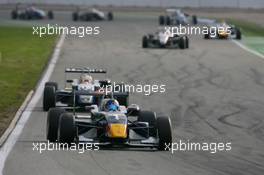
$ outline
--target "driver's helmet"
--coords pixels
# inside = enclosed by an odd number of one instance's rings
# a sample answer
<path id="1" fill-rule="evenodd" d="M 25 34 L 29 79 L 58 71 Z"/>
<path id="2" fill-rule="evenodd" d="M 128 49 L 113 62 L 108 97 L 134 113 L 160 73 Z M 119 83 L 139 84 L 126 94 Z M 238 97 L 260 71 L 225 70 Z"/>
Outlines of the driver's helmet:
<path id="1" fill-rule="evenodd" d="M 103 105 L 103 110 L 108 112 L 113 111 L 118 111 L 119 109 L 119 104 L 117 100 L 113 99 L 109 99 L 108 101 L 107 99 Z"/>
<path id="2" fill-rule="evenodd" d="M 83 84 L 91 84 L 93 80 L 92 76 L 91 76 L 87 74 L 82 74 L 80 77 L 80 83 Z"/>

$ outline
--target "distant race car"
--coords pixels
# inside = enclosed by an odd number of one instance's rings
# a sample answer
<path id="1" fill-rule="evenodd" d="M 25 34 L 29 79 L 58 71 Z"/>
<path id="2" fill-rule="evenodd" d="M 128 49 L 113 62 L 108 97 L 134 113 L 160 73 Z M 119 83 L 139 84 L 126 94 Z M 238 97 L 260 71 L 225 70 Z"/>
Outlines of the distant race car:
<path id="1" fill-rule="evenodd" d="M 93 8 L 88 11 L 84 12 L 80 12 L 80 10 L 78 9 L 74 12 L 72 13 L 72 17 L 73 21 L 79 21 L 77 20 L 84 21 L 98 21 L 107 20 L 112 21 L 114 17 L 112 12 L 110 12 L 106 13 L 94 8 Z"/>
<path id="2" fill-rule="evenodd" d="M 98 104 L 100 100 L 96 95 L 93 96 L 84 94 L 88 93 L 99 94 L 104 94 L 107 86 L 111 84 L 110 80 L 106 79 L 102 80 L 94 80 L 90 74 L 105 74 L 107 70 L 100 69 L 78 68 L 66 68 L 64 73 L 81 74 L 80 79 L 67 79 L 65 82 L 65 87 L 62 89 L 58 89 L 58 84 L 55 82 L 46 82 L 43 93 L 43 110 L 47 112 L 50 108 L 57 107 L 61 107 L 67 109 L 72 109 L 73 105 L 73 101 L 75 100 L 74 104 L 76 108 L 82 109 L 93 104 Z M 113 95 L 118 99 L 119 103 L 125 106 L 128 106 L 129 100 L 129 93 L 124 91 L 124 90 L 119 93 Z M 74 95 L 73 94 L 74 91 L 79 92 Z M 122 83 L 119 84 L 122 85 Z"/>
<path id="3" fill-rule="evenodd" d="M 11 11 L 11 18 L 14 19 L 32 20 L 35 19 L 53 19 L 54 17 L 54 15 L 52 11 L 44 12 L 46 11 L 37 8 L 33 6 L 26 7 L 24 10 L 19 9 L 19 5 L 17 5 L 15 9 Z"/>
<path id="4" fill-rule="evenodd" d="M 162 16 L 164 15 L 159 16 L 159 24 L 162 25 L 180 25 L 192 24 L 196 25 L 198 23 L 197 16 L 195 15 L 191 16 L 188 14 L 182 12 L 181 9 L 166 9 L 166 15 Z"/>
<path id="5" fill-rule="evenodd" d="M 242 38 L 241 30 L 237 27 L 233 25 L 230 25 L 225 22 L 221 22 L 223 23 L 216 23 L 215 25 L 211 25 L 207 28 L 209 28 L 209 32 L 205 34 L 204 33 L 204 38 L 207 39 L 236 39 L 241 40 Z"/>
<path id="6" fill-rule="evenodd" d="M 47 138 L 50 142 L 69 143 L 86 143 L 97 144 L 97 146 L 124 147 L 145 147 L 156 148 L 160 150 L 167 150 L 170 148 L 172 140 L 172 135 L 171 122 L 169 117 L 156 117 L 155 113 L 151 111 L 144 111 L 140 109 L 138 105 L 131 105 L 128 107 L 118 105 L 118 101 L 113 98 L 105 98 L 100 104 L 99 106 L 93 104 L 89 109 L 91 110 L 84 113 L 68 112 L 61 108 L 53 108 L 49 110 L 47 118 L 47 123 L 46 127 L 47 131 Z"/>
<path id="7" fill-rule="evenodd" d="M 174 34 L 168 31 L 166 31 L 166 29 L 162 27 L 163 28 L 159 28 L 158 31 L 153 34 L 150 34 L 143 36 L 142 41 L 142 47 L 145 48 L 177 48 L 184 49 L 189 48 L 189 38 L 186 36 L 180 36 L 176 34 Z"/>

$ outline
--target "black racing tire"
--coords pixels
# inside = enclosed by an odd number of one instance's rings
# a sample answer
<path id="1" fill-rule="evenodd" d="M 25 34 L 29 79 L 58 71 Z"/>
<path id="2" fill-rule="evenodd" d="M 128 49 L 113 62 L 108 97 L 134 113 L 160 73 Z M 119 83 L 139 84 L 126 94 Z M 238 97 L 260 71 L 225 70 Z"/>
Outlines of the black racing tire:
<path id="1" fill-rule="evenodd" d="M 195 15 L 192 16 L 192 21 L 194 25 L 197 25 L 198 23 L 197 16 Z"/>
<path id="2" fill-rule="evenodd" d="M 188 36 L 185 36 L 185 44 L 186 48 L 189 48 L 189 40 Z"/>
<path id="3" fill-rule="evenodd" d="M 54 19 L 54 15 L 53 11 L 48 11 L 48 19 Z"/>
<path id="4" fill-rule="evenodd" d="M 171 25 L 171 20 L 169 16 L 166 16 L 166 25 Z"/>
<path id="5" fill-rule="evenodd" d="M 56 91 L 54 86 L 45 86 L 44 90 L 43 99 L 43 109 L 44 111 L 48 111 L 51 107 L 52 108 L 56 106 L 56 93 L 55 93 Z"/>
<path id="6" fill-rule="evenodd" d="M 113 13 L 112 12 L 108 12 L 108 13 L 107 17 L 109 21 L 112 21 L 114 17 L 113 18 Z"/>
<path id="7" fill-rule="evenodd" d="M 58 141 L 61 143 L 67 143 L 69 144 L 73 142 L 76 136 L 76 130 L 74 116 L 70 113 L 63 113 L 60 117 L 59 121 L 58 132 Z"/>
<path id="8" fill-rule="evenodd" d="M 55 90 L 58 90 L 58 84 L 55 82 L 47 82 L 46 81 L 45 86 L 54 86 Z"/>
<path id="9" fill-rule="evenodd" d="M 236 38 L 237 40 L 241 40 L 242 38 L 241 30 L 237 28 L 235 29 L 236 31 Z"/>
<path id="10" fill-rule="evenodd" d="M 78 21 L 79 17 L 78 12 L 73 12 L 72 15 L 72 20 L 74 21 Z"/>
<path id="11" fill-rule="evenodd" d="M 181 37 L 179 40 L 179 48 L 181 49 L 185 49 L 186 47 L 185 43 L 186 45 L 184 37 Z"/>
<path id="12" fill-rule="evenodd" d="M 166 148 L 169 147 L 170 149 L 172 142 L 172 135 L 171 122 L 169 117 L 158 117 L 157 120 L 157 129 L 158 133 L 159 143 L 158 149 L 164 151 L 170 151 Z"/>
<path id="13" fill-rule="evenodd" d="M 138 117 L 138 121 L 141 122 L 147 122 L 149 123 L 149 127 L 152 127 L 149 130 L 149 136 L 155 137 L 157 136 L 156 119 L 156 113 L 151 111 L 140 111 Z"/>
<path id="14" fill-rule="evenodd" d="M 65 110 L 61 108 L 51 108 L 48 113 L 47 117 L 46 130 L 46 134 L 47 140 L 49 140 L 51 142 L 55 142 L 57 140 L 58 136 L 58 129 L 59 121 L 61 114 L 65 113 Z"/>
<path id="15" fill-rule="evenodd" d="M 204 34 L 204 39 L 210 39 L 210 34 Z"/>
<path id="16" fill-rule="evenodd" d="M 161 15 L 160 17 L 159 15 L 159 25 L 164 25 L 165 23 L 165 17 Z"/>
<path id="17" fill-rule="evenodd" d="M 15 10 L 14 9 L 11 13 L 11 18 L 13 19 L 17 19 L 18 17 L 17 11 Z"/>
<path id="18" fill-rule="evenodd" d="M 148 48 L 148 37 L 147 36 L 143 36 L 142 41 L 142 48 Z"/>

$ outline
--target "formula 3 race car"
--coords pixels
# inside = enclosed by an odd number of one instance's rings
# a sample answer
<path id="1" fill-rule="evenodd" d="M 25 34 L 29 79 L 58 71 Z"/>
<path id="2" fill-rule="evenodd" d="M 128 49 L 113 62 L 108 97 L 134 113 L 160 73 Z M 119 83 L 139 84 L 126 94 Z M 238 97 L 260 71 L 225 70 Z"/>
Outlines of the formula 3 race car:
<path id="1" fill-rule="evenodd" d="M 79 107 L 81 109 L 85 108 L 85 107 L 90 105 L 99 103 L 99 99 L 94 95 L 85 95 L 87 92 L 97 94 L 105 94 L 105 91 L 108 85 L 111 85 L 111 80 L 107 79 L 100 80 L 92 78 L 91 74 L 106 74 L 106 70 L 101 69 L 79 68 L 66 68 L 65 73 L 77 74 L 81 74 L 80 79 L 69 79 L 65 80 L 65 85 L 63 89 L 58 89 L 58 84 L 55 82 L 46 82 L 43 93 L 43 110 L 46 111 L 53 107 L 61 107 L 69 109 L 73 108 L 73 102 L 75 99 L 75 107 Z M 125 105 L 123 106 L 128 106 L 129 100 L 129 93 L 124 90 L 125 89 L 120 89 L 119 95 L 114 94 L 115 98 L 117 98 L 120 104 Z M 77 95 L 73 95 L 73 91 L 79 92 L 75 94 Z M 119 84 L 122 86 L 122 83 Z"/>
<path id="2" fill-rule="evenodd" d="M 182 12 L 181 9 L 166 9 L 166 13 L 163 17 L 163 15 L 159 16 L 159 24 L 162 25 L 180 25 L 180 24 L 184 25 L 188 24 L 192 24 L 196 25 L 198 23 L 196 15 L 191 16 L 188 14 Z"/>
<path id="3" fill-rule="evenodd" d="M 158 29 L 158 31 L 153 34 L 150 34 L 143 36 L 142 41 L 142 47 L 145 48 L 177 48 L 184 49 L 189 48 L 189 38 L 186 36 L 180 36 L 176 34 L 174 34 L 162 27 Z"/>
<path id="4" fill-rule="evenodd" d="M 214 25 L 212 25 L 208 26 L 209 30 L 208 30 L 209 32 L 205 34 L 204 35 L 204 39 L 235 39 L 240 40 L 242 39 L 242 35 L 241 30 L 237 27 L 233 25 L 230 25 L 225 22 L 221 22 L 223 23 L 217 23 Z"/>
<path id="5" fill-rule="evenodd" d="M 52 11 L 44 12 L 46 11 L 37 8 L 33 6 L 29 6 L 27 7 L 23 10 L 20 9 L 19 5 L 16 5 L 16 7 L 11 13 L 11 18 L 14 19 L 32 20 L 35 19 L 53 19 L 54 17 L 54 15 Z"/>
<path id="6" fill-rule="evenodd" d="M 141 111 L 138 105 L 132 105 L 127 108 L 124 106 L 119 106 L 117 100 L 110 98 L 105 98 L 101 103 L 99 107 L 97 105 L 93 105 L 90 112 L 84 113 L 76 113 L 74 112 L 70 113 L 61 108 L 51 108 L 48 113 L 47 118 L 47 123 L 46 127 L 47 131 L 47 139 L 51 142 L 68 143 L 66 144 L 77 143 L 95 143 L 99 146 L 117 147 L 145 147 L 156 148 L 159 150 L 168 150 L 172 141 L 172 135 L 171 122 L 169 117 L 156 117 L 155 113 L 151 111 Z"/>
<path id="7" fill-rule="evenodd" d="M 78 7 L 76 11 L 72 13 L 72 17 L 73 21 L 79 21 L 77 20 L 84 21 L 100 21 L 105 20 L 112 21 L 114 17 L 113 18 L 113 14 L 112 12 L 104 13 L 104 12 L 97 9 L 93 8 L 88 11 L 84 12 L 80 12 L 79 8 Z"/>

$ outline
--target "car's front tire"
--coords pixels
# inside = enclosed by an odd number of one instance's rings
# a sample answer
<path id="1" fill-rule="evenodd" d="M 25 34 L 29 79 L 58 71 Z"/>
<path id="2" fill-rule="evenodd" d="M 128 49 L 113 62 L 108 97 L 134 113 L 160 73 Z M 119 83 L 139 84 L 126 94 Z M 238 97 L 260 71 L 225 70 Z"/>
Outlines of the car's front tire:
<path id="1" fill-rule="evenodd" d="M 163 16 L 159 16 L 159 23 L 160 25 L 164 25 L 165 23 L 165 17 Z"/>
<path id="2" fill-rule="evenodd" d="M 241 40 L 242 39 L 242 35 L 240 29 L 236 28 L 236 38 L 237 40 Z"/>
<path id="3" fill-rule="evenodd" d="M 72 114 L 68 113 L 63 113 L 60 117 L 58 129 L 58 141 L 62 143 L 69 143 L 69 144 L 73 142 L 76 136 L 76 131 L 74 117 Z"/>
<path id="4" fill-rule="evenodd" d="M 172 143 L 172 135 L 171 122 L 169 117 L 158 117 L 157 120 L 157 127 L 159 142 L 158 148 L 159 150 L 163 150 L 168 151 L 168 148 L 170 148 Z"/>
<path id="5" fill-rule="evenodd" d="M 58 136 L 57 134 L 58 132 L 59 119 L 61 115 L 61 114 L 65 113 L 65 110 L 61 108 L 51 108 L 48 113 L 47 117 L 46 132 L 47 140 L 49 140 L 51 142 L 55 142 L 57 140 Z"/>
<path id="6" fill-rule="evenodd" d="M 73 22 L 74 21 L 78 21 L 79 17 L 78 13 L 76 12 L 75 11 L 72 15 Z"/>
<path id="7" fill-rule="evenodd" d="M 142 41 L 142 47 L 144 48 L 148 48 L 148 37 L 147 36 L 143 36 Z"/>
<path id="8" fill-rule="evenodd" d="M 17 19 L 18 17 L 17 11 L 15 10 L 14 9 L 11 13 L 11 18 L 13 19 Z"/>
<path id="9" fill-rule="evenodd" d="M 48 111 L 51 108 L 56 106 L 56 91 L 54 86 L 45 86 L 44 90 L 43 99 L 43 109 L 44 111 Z"/>
<path id="10" fill-rule="evenodd" d="M 109 21 L 112 21 L 113 19 L 113 13 L 111 12 L 109 12 L 107 16 Z"/>
<path id="11" fill-rule="evenodd" d="M 181 37 L 179 40 L 179 48 L 181 49 L 185 49 L 186 47 L 186 42 L 184 38 L 185 37 Z"/>

